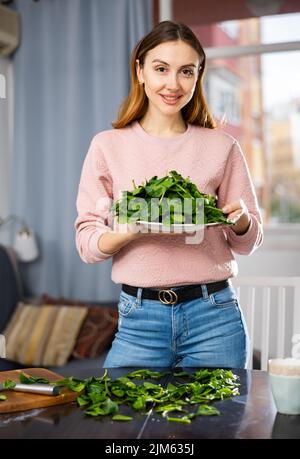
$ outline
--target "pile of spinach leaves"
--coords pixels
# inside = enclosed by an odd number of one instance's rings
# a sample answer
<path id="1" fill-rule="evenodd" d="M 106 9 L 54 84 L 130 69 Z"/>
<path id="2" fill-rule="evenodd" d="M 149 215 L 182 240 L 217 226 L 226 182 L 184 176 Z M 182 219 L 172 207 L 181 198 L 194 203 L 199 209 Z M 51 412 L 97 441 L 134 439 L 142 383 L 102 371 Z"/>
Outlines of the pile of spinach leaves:
<path id="1" fill-rule="evenodd" d="M 77 402 L 79 406 L 84 408 L 84 413 L 91 416 L 102 416 L 111 415 L 114 421 L 131 421 L 132 417 L 121 413 L 122 406 L 126 405 L 139 412 L 145 414 L 154 405 L 154 411 L 169 421 L 191 424 L 192 419 L 200 415 L 220 415 L 219 411 L 209 403 L 239 395 L 239 378 L 231 370 L 219 369 L 212 370 L 200 369 L 192 373 L 184 371 L 179 372 L 153 371 L 146 369 L 140 369 L 115 379 L 110 378 L 106 369 L 102 377 L 93 376 L 85 379 L 70 377 L 51 383 L 67 387 L 71 390 L 78 392 Z M 169 374 L 173 374 L 173 383 L 168 383 L 166 388 L 156 381 Z M 29 377 L 26 382 L 31 383 L 37 382 L 34 377 Z M 196 410 L 192 411 L 186 407 L 196 405 Z M 50 383 L 45 379 L 39 379 L 40 382 Z M 137 383 L 135 381 L 148 379 L 148 381 Z M 20 377 L 24 383 L 25 379 L 21 372 Z"/>
<path id="2" fill-rule="evenodd" d="M 165 176 L 161 178 L 154 176 L 148 181 L 146 179 L 142 185 L 136 186 L 134 180 L 132 180 L 134 187 L 132 191 L 123 191 L 121 198 L 112 205 L 111 210 L 120 224 L 129 223 L 133 223 L 140 220 L 144 221 L 162 223 L 165 225 L 180 224 L 201 224 L 214 223 L 233 224 L 217 206 L 217 197 L 200 192 L 196 185 L 190 181 L 190 176 L 184 179 L 177 171 L 173 170 Z M 184 207 L 184 198 L 189 198 L 191 205 Z M 151 205 L 155 198 L 158 205 Z M 202 204 L 203 206 L 204 220 L 201 214 Z"/>

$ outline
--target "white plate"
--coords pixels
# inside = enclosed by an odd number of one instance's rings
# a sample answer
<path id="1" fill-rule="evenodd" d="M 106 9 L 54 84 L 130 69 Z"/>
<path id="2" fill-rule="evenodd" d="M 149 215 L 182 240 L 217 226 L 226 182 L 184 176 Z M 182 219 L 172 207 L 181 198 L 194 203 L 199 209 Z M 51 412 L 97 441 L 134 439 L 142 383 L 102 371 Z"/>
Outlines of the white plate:
<path id="1" fill-rule="evenodd" d="M 173 228 L 174 229 L 180 229 L 184 232 L 194 232 L 204 227 L 217 226 L 224 225 L 224 223 L 222 222 L 216 222 L 212 223 L 208 223 L 203 225 L 189 224 L 173 224 L 169 226 L 164 225 L 165 232 L 168 232 L 169 227 L 170 228 L 172 233 Z M 144 228 L 150 229 L 151 230 L 155 232 L 162 232 L 163 228 L 163 224 L 162 223 L 154 222 L 140 221 L 136 221 L 136 224 Z"/>

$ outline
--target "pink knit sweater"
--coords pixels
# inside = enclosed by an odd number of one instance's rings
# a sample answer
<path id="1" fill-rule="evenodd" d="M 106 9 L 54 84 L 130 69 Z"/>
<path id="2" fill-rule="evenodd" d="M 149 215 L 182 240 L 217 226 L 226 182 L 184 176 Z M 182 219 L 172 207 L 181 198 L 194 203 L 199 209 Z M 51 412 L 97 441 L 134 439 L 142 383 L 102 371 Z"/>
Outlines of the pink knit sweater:
<path id="1" fill-rule="evenodd" d="M 78 216 L 75 222 L 76 236 L 76 246 L 83 261 L 87 263 L 98 263 L 112 257 L 112 282 L 142 287 L 174 286 L 223 280 L 237 275 L 238 269 L 234 253 L 248 255 L 259 247 L 263 239 L 262 222 L 253 186 L 245 160 L 239 144 L 232 136 L 220 130 L 199 127 L 188 123 L 187 131 L 172 138 L 162 138 L 148 134 L 136 120 L 125 128 L 104 130 L 93 137 L 83 165 L 77 199 Z M 186 235 L 170 237 L 149 234 L 129 243 L 112 256 L 99 251 L 98 242 L 100 236 L 113 228 L 112 212 L 102 204 L 105 197 L 112 203 L 120 198 L 120 191 L 133 189 L 132 179 L 138 185 L 155 175 L 159 178 L 166 175 L 171 170 L 175 170 L 195 183 L 200 191 L 218 196 L 218 207 L 222 208 L 226 204 L 238 199 L 243 199 L 250 213 L 251 221 L 248 231 L 244 235 L 237 236 L 230 227 L 219 226 L 204 228 L 204 240 L 198 244 L 186 244 Z"/>

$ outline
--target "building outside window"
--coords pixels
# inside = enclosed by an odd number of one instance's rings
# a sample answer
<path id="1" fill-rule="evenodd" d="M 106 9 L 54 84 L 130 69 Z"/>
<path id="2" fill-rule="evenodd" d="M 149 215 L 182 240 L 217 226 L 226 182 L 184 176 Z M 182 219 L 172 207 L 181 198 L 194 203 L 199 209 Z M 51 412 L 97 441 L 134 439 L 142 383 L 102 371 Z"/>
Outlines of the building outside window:
<path id="1" fill-rule="evenodd" d="M 238 139 L 243 149 L 253 180 L 265 224 L 300 223 L 300 88 L 297 78 L 300 67 L 300 51 L 290 51 L 266 53 L 260 52 L 237 57 L 208 59 L 204 91 L 214 118 L 225 121 L 223 129 Z M 205 48 L 252 46 L 258 49 L 261 44 L 300 41 L 300 13 L 223 22 L 192 27 Z"/>

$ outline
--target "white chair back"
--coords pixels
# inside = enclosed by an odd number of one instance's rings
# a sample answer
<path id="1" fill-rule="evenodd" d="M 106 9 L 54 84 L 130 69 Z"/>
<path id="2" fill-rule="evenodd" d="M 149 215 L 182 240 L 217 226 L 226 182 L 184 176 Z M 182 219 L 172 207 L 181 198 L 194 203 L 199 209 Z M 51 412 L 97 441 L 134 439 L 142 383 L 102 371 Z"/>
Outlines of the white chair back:
<path id="1" fill-rule="evenodd" d="M 236 291 L 248 328 L 251 343 L 251 347 L 248 368 L 253 368 L 253 358 L 259 356 L 259 369 L 263 370 L 267 370 L 268 360 L 275 357 L 291 357 L 292 341 L 293 335 L 300 333 L 300 277 L 262 277 L 250 276 L 248 277 L 239 277 L 231 279 Z"/>

